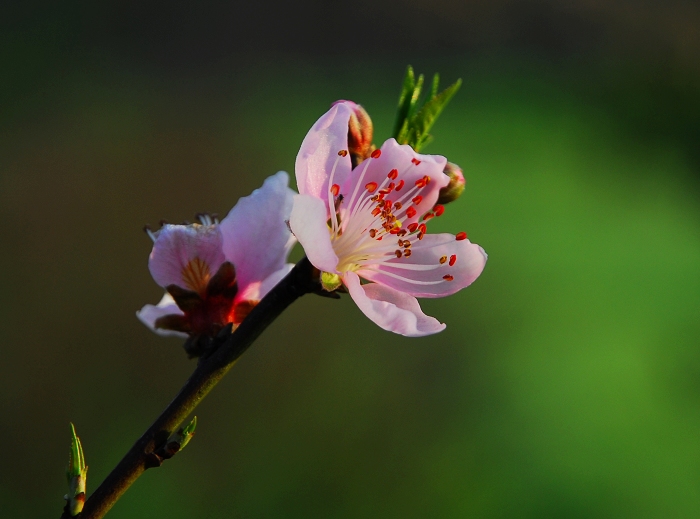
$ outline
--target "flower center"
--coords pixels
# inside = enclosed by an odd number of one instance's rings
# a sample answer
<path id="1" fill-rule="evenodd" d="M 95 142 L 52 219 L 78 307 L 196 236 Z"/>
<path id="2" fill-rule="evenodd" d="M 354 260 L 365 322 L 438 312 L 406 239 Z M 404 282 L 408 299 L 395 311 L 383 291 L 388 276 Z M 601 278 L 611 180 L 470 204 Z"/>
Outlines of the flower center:
<path id="1" fill-rule="evenodd" d="M 405 180 L 406 173 L 420 164 L 420 160 L 413 158 L 405 170 L 391 169 L 381 183 L 373 181 L 363 183 L 372 160 L 381 157 L 381 150 L 375 150 L 369 159 L 362 163 L 360 177 L 349 197 L 340 192 L 340 185 L 332 183 L 338 159 L 329 178 L 328 201 L 331 214 L 329 228 L 333 248 L 339 259 L 337 271 L 341 273 L 358 270 L 369 264 L 376 265 L 391 260 L 395 266 L 396 258 L 410 258 L 417 240 L 421 240 L 427 230 L 426 221 L 443 213 L 444 207 L 438 204 L 417 219 L 418 210 L 425 210 L 425 204 L 419 209 L 424 198 L 421 194 L 431 182 L 430 176 L 424 176 L 409 184 Z M 346 150 L 338 152 L 339 158 L 345 156 Z"/>
<path id="2" fill-rule="evenodd" d="M 186 264 L 182 269 L 181 274 L 187 288 L 200 294 L 204 293 L 211 277 L 211 273 L 209 265 L 199 257 L 195 257 Z"/>

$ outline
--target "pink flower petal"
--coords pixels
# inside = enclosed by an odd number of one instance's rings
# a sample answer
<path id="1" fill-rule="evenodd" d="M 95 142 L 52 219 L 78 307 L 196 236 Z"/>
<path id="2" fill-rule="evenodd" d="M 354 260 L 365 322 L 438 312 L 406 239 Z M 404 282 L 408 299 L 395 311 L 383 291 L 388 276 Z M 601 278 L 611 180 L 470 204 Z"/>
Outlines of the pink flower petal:
<path id="1" fill-rule="evenodd" d="M 262 281 L 250 284 L 244 291 L 238 293 L 235 299 L 236 302 L 245 301 L 259 301 L 276 285 L 289 273 L 294 266 L 294 264 L 288 263 L 282 269 L 275 272 Z"/>
<path id="2" fill-rule="evenodd" d="M 342 185 L 352 169 L 350 154 L 343 157 L 338 155 L 339 151 L 348 149 L 348 125 L 354 103 L 341 102 L 336 104 L 314 124 L 304 139 L 296 159 L 295 170 L 298 190 L 300 194 L 308 194 L 327 200 L 329 178 L 334 167 L 333 184 Z"/>
<path id="3" fill-rule="evenodd" d="M 393 139 L 388 139 L 383 145 L 378 158 L 371 158 L 364 161 L 353 171 L 351 176 L 340 187 L 340 192 L 344 197 L 343 204 L 350 213 L 370 194 L 362 195 L 369 184 L 376 184 L 375 194 L 379 193 L 382 187 L 387 187 L 393 182 L 394 188 L 384 199 L 394 202 L 401 201 L 402 210 L 395 210 L 394 214 L 404 221 L 404 227 L 418 219 L 435 205 L 440 189 L 449 183 L 449 177 L 443 173 L 447 161 L 444 157 L 436 155 L 423 155 L 416 153 L 409 145 L 400 145 Z M 431 178 L 426 186 L 421 188 L 415 184 L 427 176 Z M 404 216 L 411 205 L 415 210 L 415 216 L 409 218 Z M 421 199 L 417 205 L 412 200 L 420 195 Z M 402 181 L 404 185 L 397 192 L 395 188 Z M 389 178 L 390 173 L 396 179 Z"/>
<path id="4" fill-rule="evenodd" d="M 136 312 L 137 318 L 154 332 L 162 336 L 170 336 L 186 338 L 187 334 L 181 332 L 157 328 L 155 328 L 155 321 L 159 318 L 171 314 L 184 315 L 182 311 L 177 306 L 172 297 L 166 292 L 160 302 L 156 305 L 145 305 L 140 311 Z"/>
<path id="5" fill-rule="evenodd" d="M 293 208 L 290 219 L 290 226 L 303 248 L 310 262 L 321 271 L 330 272 L 335 272 L 338 264 L 338 258 L 332 246 L 326 215 L 326 204 L 320 199 L 310 195 L 295 195 Z"/>
<path id="6" fill-rule="evenodd" d="M 358 275 L 353 272 L 348 272 L 343 275 L 343 280 L 352 298 L 365 315 L 383 329 L 411 337 L 430 335 L 442 331 L 446 326 L 434 318 L 426 315 L 422 312 L 415 297 L 375 283 L 361 285 Z"/>
<path id="7" fill-rule="evenodd" d="M 380 264 L 372 265 L 358 271 L 359 275 L 366 279 L 376 282 L 417 297 L 435 298 L 450 295 L 471 284 L 483 271 L 487 258 L 486 254 L 481 247 L 466 240 L 456 240 L 453 234 L 426 234 L 421 241 L 410 236 L 405 237 L 411 240 L 411 257 L 392 257 Z"/>
<path id="8" fill-rule="evenodd" d="M 287 256 L 295 241 L 286 223 L 291 212 L 294 192 L 288 188 L 288 175 L 283 171 L 266 179 L 262 187 L 256 190 L 249 196 L 241 198 L 229 213 L 221 222 L 219 226 L 223 239 L 223 252 L 227 260 L 232 262 L 236 270 L 239 291 L 245 291 L 248 285 L 262 281 L 275 272 L 284 268 Z"/>
<path id="9" fill-rule="evenodd" d="M 221 249 L 222 239 L 219 229 L 215 226 L 191 225 L 172 225 L 166 224 L 158 232 L 149 260 L 149 268 L 153 278 L 160 286 L 165 287 L 174 284 L 182 288 L 200 292 L 205 288 L 210 276 L 214 275 L 225 260 Z"/>

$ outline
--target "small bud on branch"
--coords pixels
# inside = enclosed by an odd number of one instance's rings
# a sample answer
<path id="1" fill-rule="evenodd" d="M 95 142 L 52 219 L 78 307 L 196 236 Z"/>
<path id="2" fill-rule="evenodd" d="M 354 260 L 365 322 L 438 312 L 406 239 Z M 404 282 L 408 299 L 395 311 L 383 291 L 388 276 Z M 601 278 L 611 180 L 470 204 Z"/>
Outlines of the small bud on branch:
<path id="1" fill-rule="evenodd" d="M 457 200 L 462 194 L 465 188 L 465 180 L 461 168 L 456 164 L 448 162 L 445 167 L 444 172 L 450 179 L 450 181 L 448 185 L 440 189 L 437 201 L 438 204 L 446 204 Z"/>
<path id="2" fill-rule="evenodd" d="M 71 432 L 71 445 L 69 455 L 69 460 L 66 472 L 67 479 L 69 486 L 69 493 L 63 497 L 67 501 L 66 510 L 72 518 L 76 516 L 82 511 L 85 502 L 86 494 L 86 476 L 88 467 L 86 466 L 84 454 L 81 442 L 75 431 L 74 425 L 70 422 Z"/>

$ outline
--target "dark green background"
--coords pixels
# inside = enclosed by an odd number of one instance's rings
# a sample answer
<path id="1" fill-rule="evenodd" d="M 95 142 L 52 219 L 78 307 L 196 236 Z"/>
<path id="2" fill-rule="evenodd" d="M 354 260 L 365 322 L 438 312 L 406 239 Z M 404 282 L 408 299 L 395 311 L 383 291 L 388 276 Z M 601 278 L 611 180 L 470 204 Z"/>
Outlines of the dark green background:
<path id="1" fill-rule="evenodd" d="M 337 302 L 306 295 L 272 325 L 198 409 L 199 427 L 194 443 L 162 468 L 147 472 L 112 510 L 110 518 L 429 517 L 627 518 L 700 516 L 700 151 L 700 9 L 692 2 L 455 2 L 443 0 L 431 3 L 315 2 L 198 5 L 187 3 L 9 3 L 0 16 L 0 329 L 2 336 L 0 371 L 0 514 L 4 517 L 59 517 L 71 420 L 81 436 L 89 465 L 88 490 L 93 490 L 184 382 L 193 367 L 176 340 L 157 337 L 139 323 L 133 312 L 162 296 L 146 269 L 151 242 L 141 231 L 143 224 L 190 219 L 197 211 L 225 212 L 277 169 L 293 171 L 294 157 L 309 126 L 338 98 L 363 103 L 375 120 L 377 143 L 389 136 L 400 80 L 408 62 L 424 73 L 441 72 L 447 83 L 463 77 L 464 86 L 435 128 L 436 141 L 424 151 L 441 154 L 465 168 L 466 194 L 432 225 L 433 230 L 465 231 L 491 255 L 485 271 L 473 286 L 448 299 L 423 301 L 424 310 L 449 324 L 445 333 L 411 340 L 384 332 L 362 316 L 349 298 Z"/>

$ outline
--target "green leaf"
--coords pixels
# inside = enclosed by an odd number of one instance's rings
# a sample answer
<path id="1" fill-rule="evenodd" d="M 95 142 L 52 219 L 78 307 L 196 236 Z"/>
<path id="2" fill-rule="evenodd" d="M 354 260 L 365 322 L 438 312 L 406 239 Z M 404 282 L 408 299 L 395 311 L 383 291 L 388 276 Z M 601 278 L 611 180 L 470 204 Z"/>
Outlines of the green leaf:
<path id="1" fill-rule="evenodd" d="M 410 123 L 411 128 L 415 129 L 415 140 L 409 141 L 409 144 L 413 146 L 416 151 L 419 151 L 422 147 L 428 143 L 428 134 L 437 119 L 452 98 L 459 89 L 462 82 L 460 79 L 439 94 L 431 98 L 412 119 Z M 435 87 L 435 79 L 432 86 Z"/>
<path id="2" fill-rule="evenodd" d="M 418 142 L 414 148 L 417 151 L 423 148 L 433 141 L 433 139 L 432 135 L 428 134 L 427 134 L 420 138 Z"/>
<path id="3" fill-rule="evenodd" d="M 194 416 L 190 423 L 179 433 L 180 439 L 180 451 L 187 445 L 194 435 L 197 424 L 197 416 Z"/>
<path id="4" fill-rule="evenodd" d="M 73 423 L 70 423 L 71 433 L 71 443 L 69 455 L 69 461 L 67 469 L 67 475 L 69 482 L 72 477 L 79 476 L 85 468 L 85 460 L 82 445 L 79 438 L 76 433 L 75 428 Z"/>
<path id="5" fill-rule="evenodd" d="M 439 87 L 439 74 L 435 73 L 433 77 L 431 92 L 429 100 L 434 98 L 438 95 Z"/>
<path id="6" fill-rule="evenodd" d="M 66 472 L 69 487 L 69 491 L 65 498 L 67 502 L 69 514 L 73 517 L 77 516 L 82 511 L 85 501 L 87 469 L 82 445 L 79 438 L 76 433 L 74 425 L 70 422 L 71 432 L 71 443 L 68 466 Z"/>
<path id="7" fill-rule="evenodd" d="M 415 88 L 415 79 L 414 72 L 411 66 L 409 65 L 406 72 L 399 98 L 396 121 L 395 122 L 393 136 L 398 140 L 399 133 L 408 117 L 410 108 L 411 101 Z"/>
<path id="8" fill-rule="evenodd" d="M 418 103 L 422 89 L 424 81 L 424 75 L 421 74 L 418 79 L 415 85 L 413 93 L 411 97 L 409 112 L 407 118 L 412 119 L 416 111 L 416 107 Z"/>
<path id="9" fill-rule="evenodd" d="M 431 84 L 430 93 L 426 102 L 421 106 L 420 100 L 425 78 L 422 74 L 416 79 L 412 66 L 408 66 L 399 98 L 398 108 L 393 135 L 399 144 L 408 144 L 418 151 L 432 141 L 429 132 L 440 114 L 460 87 L 461 79 L 448 87 L 439 94 L 440 74 L 434 74 Z"/>
<path id="10" fill-rule="evenodd" d="M 400 130 L 395 138 L 399 144 L 407 144 L 409 139 L 409 119 L 404 119 Z"/>

